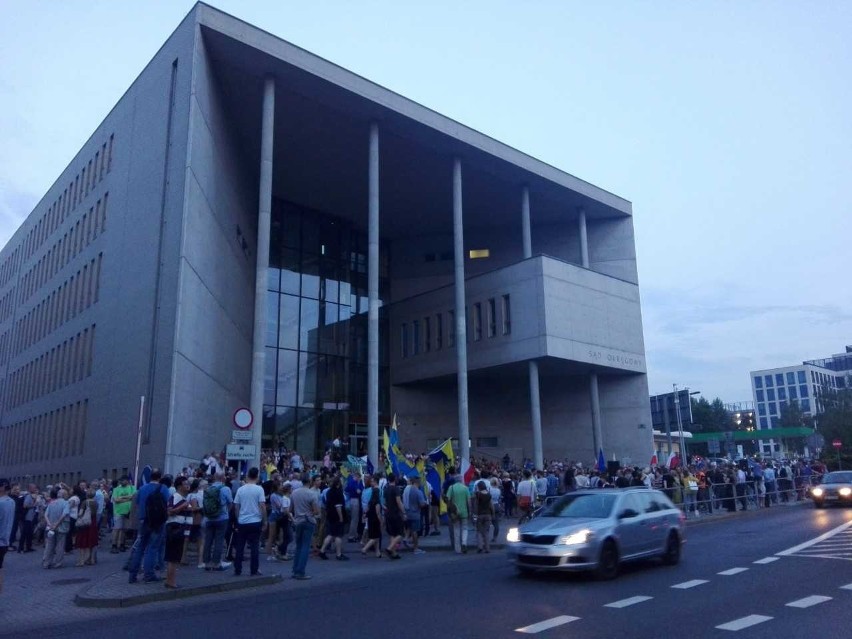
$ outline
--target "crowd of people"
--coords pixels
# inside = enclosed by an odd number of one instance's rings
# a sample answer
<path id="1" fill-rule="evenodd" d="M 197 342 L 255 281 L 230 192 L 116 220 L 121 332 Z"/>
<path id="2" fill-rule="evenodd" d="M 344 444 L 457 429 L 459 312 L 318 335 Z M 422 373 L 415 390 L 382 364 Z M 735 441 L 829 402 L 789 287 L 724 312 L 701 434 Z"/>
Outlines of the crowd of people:
<path id="1" fill-rule="evenodd" d="M 168 588 L 177 588 L 177 567 L 195 561 L 199 570 L 242 573 L 247 549 L 250 575 L 260 575 L 261 547 L 269 562 L 292 562 L 292 578 L 309 580 L 308 559 L 348 561 L 347 549 L 377 558 L 399 559 L 403 550 L 422 555 L 421 537 L 448 534 L 451 548 L 460 555 L 468 552 L 468 530 L 475 529 L 477 553 L 489 553 L 504 518 L 526 518 L 549 499 L 569 491 L 611 487 L 641 486 L 663 490 L 687 515 L 768 507 L 777 502 L 804 499 L 809 485 L 827 470 L 820 462 L 743 460 L 732 462 L 691 459 L 684 466 L 676 459 L 667 466 L 597 469 L 567 460 L 547 462 L 544 469 L 534 469 L 529 459 L 518 465 L 506 456 L 502 460 L 472 459 L 468 478 L 449 470 L 439 493 L 419 476 L 403 477 L 384 472 L 362 473 L 362 469 L 326 459 L 308 464 L 297 451 L 264 452 L 260 466 L 240 470 L 214 451 L 174 477 L 152 470 L 138 490 L 129 477 L 40 487 L 0 481 L 0 570 L 5 552 L 31 553 L 41 546 L 43 568 L 62 568 L 66 554 L 77 551 L 76 567 L 96 565 L 99 545 L 108 544 L 112 554 L 127 553 L 124 563 L 130 583 L 160 581 Z"/>

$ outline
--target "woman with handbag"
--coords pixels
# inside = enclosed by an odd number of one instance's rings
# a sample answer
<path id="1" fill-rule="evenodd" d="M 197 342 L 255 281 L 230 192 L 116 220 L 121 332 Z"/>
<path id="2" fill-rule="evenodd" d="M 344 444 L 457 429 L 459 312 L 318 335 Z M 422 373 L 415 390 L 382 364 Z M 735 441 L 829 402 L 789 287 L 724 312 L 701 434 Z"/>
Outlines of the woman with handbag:
<path id="1" fill-rule="evenodd" d="M 76 536 L 75 543 L 78 550 L 78 560 L 75 566 L 93 565 L 97 562 L 96 551 L 98 543 L 97 512 L 97 504 L 94 497 L 94 491 L 90 489 L 87 493 L 83 495 L 84 499 L 79 504 L 76 526 Z"/>
<path id="2" fill-rule="evenodd" d="M 179 475 L 174 482 L 175 493 L 170 497 L 167 512 L 168 516 L 165 529 L 166 544 L 165 549 L 165 559 L 167 563 L 167 572 L 164 587 L 177 590 L 176 577 L 177 568 L 181 561 L 183 555 L 184 541 L 189 535 L 192 522 L 192 509 L 191 504 L 187 497 L 190 487 L 188 479 Z"/>

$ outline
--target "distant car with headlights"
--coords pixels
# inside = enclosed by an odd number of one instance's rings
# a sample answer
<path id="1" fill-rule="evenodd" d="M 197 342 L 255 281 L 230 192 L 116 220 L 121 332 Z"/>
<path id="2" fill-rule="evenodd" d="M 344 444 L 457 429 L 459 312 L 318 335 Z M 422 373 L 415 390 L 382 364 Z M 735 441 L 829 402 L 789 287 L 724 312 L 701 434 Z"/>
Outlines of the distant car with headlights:
<path id="1" fill-rule="evenodd" d="M 824 475 L 821 483 L 810 490 L 810 495 L 816 508 L 823 508 L 829 505 L 852 505 L 852 471 L 834 471 Z"/>
<path id="2" fill-rule="evenodd" d="M 616 578 L 621 563 L 656 556 L 671 566 L 680 562 L 682 545 L 685 541 L 685 519 L 682 512 L 660 491 L 643 488 L 630 489 L 594 489 L 571 492 L 555 500 L 536 517 L 518 527 L 510 528 L 507 534 L 507 552 L 521 574 L 536 571 L 592 571 L 600 579 Z"/>

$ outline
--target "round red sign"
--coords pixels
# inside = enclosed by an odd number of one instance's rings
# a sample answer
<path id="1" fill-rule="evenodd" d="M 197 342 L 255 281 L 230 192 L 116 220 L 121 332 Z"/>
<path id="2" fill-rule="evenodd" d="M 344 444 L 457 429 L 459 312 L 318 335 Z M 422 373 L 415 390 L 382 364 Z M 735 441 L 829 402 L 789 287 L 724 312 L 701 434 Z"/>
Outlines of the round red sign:
<path id="1" fill-rule="evenodd" d="M 842 446 L 842 441 L 839 439 L 834 439 L 832 442 L 832 446 L 835 448 L 841 448 Z"/>
<path id="2" fill-rule="evenodd" d="M 236 410 L 233 417 L 234 426 L 238 429 L 243 430 L 247 430 L 252 426 L 253 420 L 253 415 L 250 409 L 246 408 L 241 408 Z"/>

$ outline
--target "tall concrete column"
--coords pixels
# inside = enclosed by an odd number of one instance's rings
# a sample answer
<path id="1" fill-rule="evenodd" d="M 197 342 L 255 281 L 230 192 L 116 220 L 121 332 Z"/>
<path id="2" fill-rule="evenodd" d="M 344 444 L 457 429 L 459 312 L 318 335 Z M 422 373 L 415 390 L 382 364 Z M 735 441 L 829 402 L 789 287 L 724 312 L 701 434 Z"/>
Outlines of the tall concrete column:
<path id="1" fill-rule="evenodd" d="M 530 360 L 528 364 L 529 371 L 530 391 L 531 422 L 533 434 L 533 459 L 536 469 L 543 469 L 543 446 L 540 401 L 540 387 L 538 361 Z M 525 259 L 532 257 L 530 214 L 529 189 L 525 186 L 522 190 L 522 222 L 523 254 Z"/>
<path id="2" fill-rule="evenodd" d="M 379 437 L 378 424 L 379 369 L 379 193 L 379 132 L 377 123 L 372 123 L 369 133 L 368 180 L 368 297 L 369 301 L 368 314 L 368 387 L 367 410 L 368 434 L 368 458 L 373 464 L 375 468 L 379 469 L 378 446 Z"/>
<path id="3" fill-rule="evenodd" d="M 259 465 L 262 437 L 263 407 L 265 364 L 265 332 L 267 321 L 267 292 L 271 215 L 273 160 L 273 143 L 275 92 L 275 79 L 269 75 L 265 80 L 262 107 L 262 115 L 258 223 L 256 263 L 255 304 L 253 335 L 253 353 L 250 406 L 255 419 L 252 428 L 252 442 L 256 447 L 255 465 Z"/>
<path id="4" fill-rule="evenodd" d="M 593 435 L 595 450 L 594 449 L 595 458 L 597 458 L 598 452 L 603 447 L 602 438 L 601 413 L 600 409 L 598 377 L 597 373 L 590 373 L 590 397 L 593 431 Z"/>
<path id="5" fill-rule="evenodd" d="M 584 268 L 590 268 L 588 244 L 586 212 L 582 207 L 578 212 L 579 216 L 578 224 L 579 228 L 581 263 Z"/>
<path id="6" fill-rule="evenodd" d="M 543 469 L 543 452 L 542 431 L 540 401 L 539 370 L 537 361 L 531 360 L 529 363 L 530 392 L 531 408 L 531 416 L 533 435 L 533 448 L 534 454 L 533 459 L 536 469 Z"/>
<path id="7" fill-rule="evenodd" d="M 531 237 L 530 210 L 529 189 L 525 185 L 522 190 L 522 229 L 523 251 L 523 256 L 526 260 L 532 256 Z"/>
<path id="8" fill-rule="evenodd" d="M 460 159 L 455 157 L 453 168 L 453 219 L 454 241 L 455 320 L 457 364 L 459 441 L 461 458 L 469 460 L 470 456 L 468 397 L 466 333 L 466 311 L 464 265 L 463 216 L 462 199 L 462 172 Z"/>

